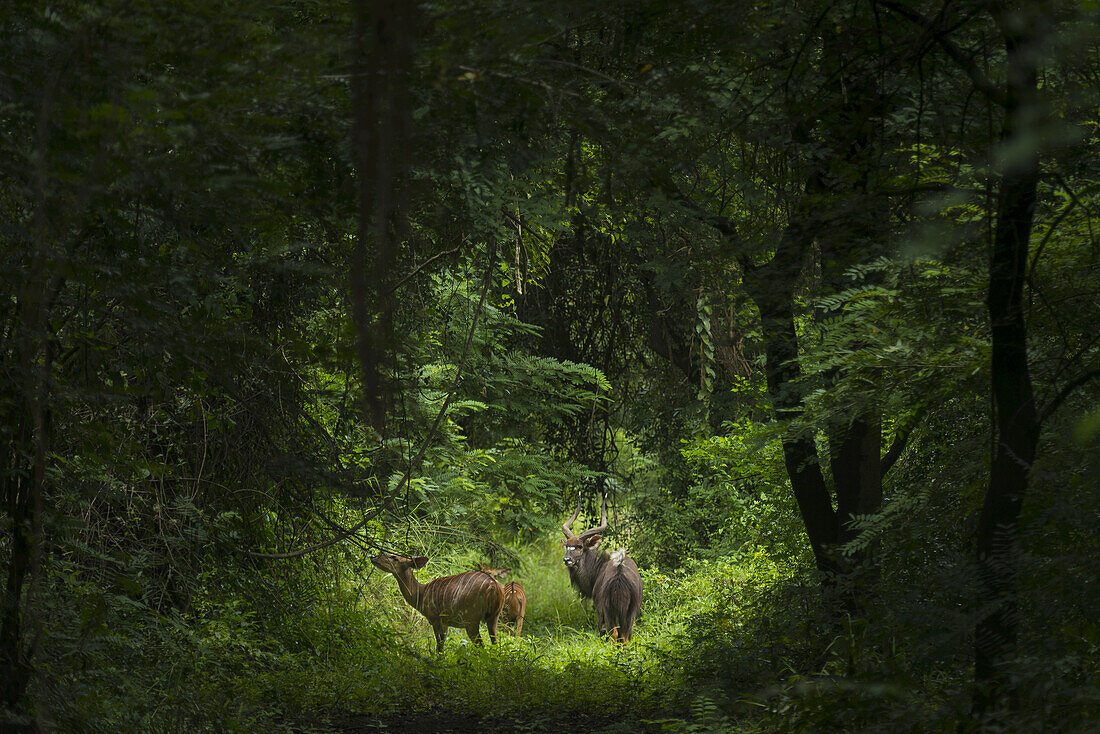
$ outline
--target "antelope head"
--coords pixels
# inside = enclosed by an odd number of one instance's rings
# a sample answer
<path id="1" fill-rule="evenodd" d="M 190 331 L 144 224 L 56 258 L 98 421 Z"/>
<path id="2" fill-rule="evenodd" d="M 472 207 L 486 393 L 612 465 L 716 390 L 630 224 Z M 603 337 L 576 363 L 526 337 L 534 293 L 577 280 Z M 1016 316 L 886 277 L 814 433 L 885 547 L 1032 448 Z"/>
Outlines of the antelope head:
<path id="1" fill-rule="evenodd" d="M 398 577 L 410 569 L 414 570 L 422 568 L 426 563 L 428 558 L 424 556 L 408 557 L 390 554 L 380 554 L 371 558 L 372 564 L 379 569 L 393 574 Z"/>
<path id="2" fill-rule="evenodd" d="M 584 531 L 578 535 L 573 532 L 571 525 L 579 515 L 581 507 L 581 498 L 578 494 L 578 502 L 576 510 L 566 523 L 562 527 L 565 537 L 563 544 L 565 551 L 563 561 L 566 566 L 572 570 L 582 564 L 587 554 L 594 553 L 602 540 L 600 533 L 608 528 L 606 520 L 607 500 L 606 493 L 603 497 L 601 512 L 601 520 L 599 525 Z"/>

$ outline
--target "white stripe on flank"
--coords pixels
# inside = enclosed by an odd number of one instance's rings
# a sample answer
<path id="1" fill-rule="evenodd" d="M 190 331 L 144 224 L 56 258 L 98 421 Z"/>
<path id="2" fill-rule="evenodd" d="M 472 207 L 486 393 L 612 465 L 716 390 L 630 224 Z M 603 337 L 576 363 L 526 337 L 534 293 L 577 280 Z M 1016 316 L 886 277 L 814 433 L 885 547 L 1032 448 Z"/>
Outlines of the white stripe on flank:
<path id="1" fill-rule="evenodd" d="M 488 576 L 480 572 L 469 572 L 434 580 L 428 584 L 429 588 L 425 596 L 433 613 L 449 626 L 463 626 L 480 619 L 488 613 L 491 602 L 489 595 L 495 582 Z"/>

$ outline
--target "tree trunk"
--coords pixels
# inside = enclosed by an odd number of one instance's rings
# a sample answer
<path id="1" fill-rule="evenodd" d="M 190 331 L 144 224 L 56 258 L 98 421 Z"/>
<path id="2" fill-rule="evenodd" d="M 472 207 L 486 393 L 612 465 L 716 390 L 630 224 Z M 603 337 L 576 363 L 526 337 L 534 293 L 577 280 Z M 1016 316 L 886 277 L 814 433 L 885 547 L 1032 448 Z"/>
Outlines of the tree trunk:
<path id="1" fill-rule="evenodd" d="M 877 512 L 881 504 L 882 492 L 881 455 L 881 424 L 879 416 L 870 410 L 849 422 L 837 435 L 831 465 L 836 490 L 839 543 L 846 543 L 854 539 L 858 534 L 853 526 L 856 516 Z M 858 560 L 864 558 L 867 554 L 863 552 L 855 554 Z"/>
<path id="2" fill-rule="evenodd" d="M 17 365 L 19 379 L 6 387 L 11 391 L 5 401 L 12 407 L 1 423 L 13 429 L 4 451 L 0 474 L 0 501 L 9 522 L 11 555 L 3 594 L 0 598 L 0 706 L 10 711 L 19 711 L 31 674 L 30 659 L 32 653 L 26 648 L 23 610 L 25 587 L 38 562 L 39 528 L 47 451 L 47 430 L 48 372 L 51 368 L 51 352 L 46 327 L 46 289 L 37 287 L 41 270 L 36 260 L 18 303 L 17 331 L 11 337 L 11 346 L 2 353 Z"/>
<path id="3" fill-rule="evenodd" d="M 0 602 L 0 707 L 13 711 L 20 707 L 29 679 L 29 667 L 24 648 L 22 618 L 23 587 L 30 571 L 33 548 L 33 503 L 27 486 L 33 481 L 26 473 L 26 469 L 5 461 L 3 487 L 6 513 L 11 523 L 11 554 L 3 596 Z M 16 457 L 20 447 L 13 441 L 7 452 L 9 459 Z M 15 474 L 22 469 L 22 476 Z"/>
<path id="4" fill-rule="evenodd" d="M 801 384 L 802 370 L 797 358 L 798 348 L 794 309 L 794 288 L 799 280 L 805 255 L 809 252 L 813 228 L 801 220 L 792 222 L 784 233 L 773 259 L 766 266 L 750 267 L 746 258 L 742 263 L 745 271 L 745 286 L 759 309 L 765 343 L 767 383 L 777 419 L 789 422 L 801 415 L 804 389 Z M 818 569 L 831 578 L 839 571 L 835 551 L 831 548 L 838 539 L 837 517 L 821 469 L 813 435 L 787 430 L 782 441 L 784 462 Z"/>
<path id="5" fill-rule="evenodd" d="M 352 92 L 352 147 L 357 172 L 359 224 L 350 259 L 351 312 L 357 335 L 357 349 L 362 372 L 364 416 L 379 433 L 384 433 L 391 389 L 385 382 L 392 345 L 393 293 L 392 272 L 404 230 L 406 151 L 410 145 L 411 114 L 407 89 L 417 29 L 416 5 L 393 0 L 353 0 L 354 22 Z"/>
<path id="6" fill-rule="evenodd" d="M 992 353 L 991 380 L 995 411 L 996 444 L 977 535 L 981 615 L 975 628 L 975 671 L 974 712 L 980 722 L 1000 718 L 1016 707 L 1010 668 L 1016 655 L 1018 622 L 1017 605 L 1016 550 L 1020 512 L 1038 442 L 1040 427 L 1029 374 L 1023 294 L 1039 172 L 1036 105 L 1037 85 L 1035 47 L 1024 17 L 1002 8 L 997 19 L 1006 40 L 1007 85 L 1003 139 L 1006 149 L 1023 152 L 1007 164 L 1001 182 L 991 256 L 987 302 L 991 327 Z"/>

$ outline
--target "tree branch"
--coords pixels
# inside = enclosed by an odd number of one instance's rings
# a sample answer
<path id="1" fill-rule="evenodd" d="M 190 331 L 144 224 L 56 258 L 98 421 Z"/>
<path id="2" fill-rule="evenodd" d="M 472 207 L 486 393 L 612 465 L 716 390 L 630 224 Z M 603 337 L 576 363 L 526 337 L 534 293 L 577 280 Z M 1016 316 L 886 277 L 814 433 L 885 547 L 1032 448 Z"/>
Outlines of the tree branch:
<path id="1" fill-rule="evenodd" d="M 429 258 L 415 268 L 409 273 L 391 287 L 391 291 L 396 291 L 423 269 L 432 262 L 442 257 L 458 252 L 459 247 L 454 248 L 441 252 Z"/>
<path id="2" fill-rule="evenodd" d="M 895 432 L 894 439 L 890 447 L 881 460 L 880 467 L 880 474 L 884 477 L 894 465 L 906 447 L 909 438 L 916 427 L 917 421 L 912 421 Z"/>
<path id="3" fill-rule="evenodd" d="M 676 201 L 699 216 L 702 221 L 716 229 L 736 250 L 734 256 L 744 272 L 748 274 L 757 268 L 745 251 L 743 241 L 733 220 L 726 217 L 712 212 L 700 205 L 671 183 L 661 187 Z"/>
<path id="4" fill-rule="evenodd" d="M 1085 372 L 1066 383 L 1054 398 L 1041 410 L 1038 422 L 1040 425 L 1046 421 L 1076 389 L 1093 379 L 1100 377 L 1100 367 L 1096 367 Z"/>
<path id="5" fill-rule="evenodd" d="M 939 24 L 951 2 L 947 2 L 936 18 L 927 18 L 901 2 L 894 0 L 875 0 L 877 4 L 922 27 L 924 34 L 930 35 L 933 41 L 937 43 L 949 58 L 968 75 L 975 89 L 995 104 L 1003 107 L 1007 100 L 1005 93 L 988 79 L 969 56 L 947 36 Z"/>

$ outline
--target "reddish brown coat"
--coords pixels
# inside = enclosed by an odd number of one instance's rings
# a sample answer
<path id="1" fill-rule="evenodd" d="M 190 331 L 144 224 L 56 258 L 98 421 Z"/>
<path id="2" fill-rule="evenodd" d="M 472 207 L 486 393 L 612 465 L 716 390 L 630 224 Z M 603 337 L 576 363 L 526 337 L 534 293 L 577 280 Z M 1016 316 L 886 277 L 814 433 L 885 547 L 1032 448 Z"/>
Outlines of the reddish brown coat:
<path id="1" fill-rule="evenodd" d="M 511 581 L 503 585 L 504 598 L 503 615 L 505 621 L 514 623 L 514 636 L 520 638 L 527 606 L 527 596 L 524 588 L 519 582 Z M 493 568 L 478 563 L 478 570 L 491 575 L 499 581 L 511 571 L 507 568 Z"/>
<path id="2" fill-rule="evenodd" d="M 442 651 L 448 627 L 464 628 L 472 642 L 481 645 L 480 624 L 485 622 L 492 643 L 496 644 L 497 622 L 504 603 L 504 593 L 500 584 L 488 574 L 476 571 L 438 578 L 426 584 L 419 583 L 414 574 L 415 570 L 423 567 L 428 560 L 425 556 L 409 557 L 381 553 L 370 560 L 374 566 L 395 576 L 404 599 L 427 618 L 433 629 L 437 643 L 437 651 Z"/>

